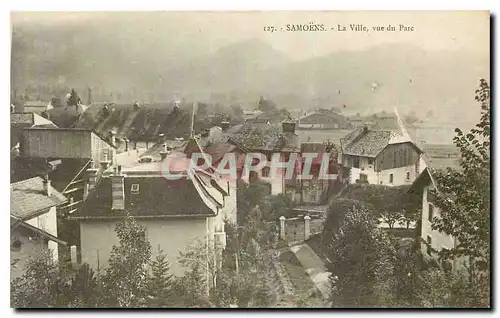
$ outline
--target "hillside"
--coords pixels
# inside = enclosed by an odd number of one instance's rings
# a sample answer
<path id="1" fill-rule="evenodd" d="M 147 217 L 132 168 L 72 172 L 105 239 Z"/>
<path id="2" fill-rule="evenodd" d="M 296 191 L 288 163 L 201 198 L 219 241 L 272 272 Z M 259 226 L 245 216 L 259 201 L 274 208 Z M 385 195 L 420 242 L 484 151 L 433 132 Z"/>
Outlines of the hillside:
<path id="1" fill-rule="evenodd" d="M 31 93 L 42 91 L 47 99 L 57 87 L 75 87 L 85 98 L 85 88 L 91 86 L 94 100 L 129 103 L 133 100 L 150 101 L 166 101 L 182 97 L 187 99 L 226 103 L 238 103 L 247 108 L 254 108 L 260 95 L 275 100 L 280 107 L 295 109 L 338 107 L 348 114 L 390 111 L 396 106 L 402 114 L 418 109 L 417 116 L 430 124 L 466 125 L 477 120 L 479 109 L 470 113 L 470 107 L 475 107 L 474 92 L 480 77 L 489 78 L 489 65 L 484 57 L 474 57 L 460 51 L 426 51 L 414 46 L 405 44 L 386 44 L 359 51 L 342 51 L 301 61 L 292 61 L 282 52 L 275 50 L 269 43 L 254 39 L 229 45 L 211 53 L 200 43 L 186 43 L 170 34 L 158 42 L 158 34 L 145 27 L 124 28 L 112 23 L 100 24 L 72 24 L 63 28 L 48 24 L 35 26 L 19 25 L 13 27 L 12 48 L 12 86 L 20 95 L 29 84 Z"/>

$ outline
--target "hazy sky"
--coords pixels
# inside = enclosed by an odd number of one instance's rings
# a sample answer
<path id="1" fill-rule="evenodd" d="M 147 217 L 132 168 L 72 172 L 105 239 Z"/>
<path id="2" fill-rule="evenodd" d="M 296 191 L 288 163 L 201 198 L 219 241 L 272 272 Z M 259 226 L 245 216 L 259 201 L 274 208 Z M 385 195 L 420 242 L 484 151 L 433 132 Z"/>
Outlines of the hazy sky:
<path id="1" fill-rule="evenodd" d="M 158 41 L 168 38 L 168 41 L 176 40 L 180 43 L 188 43 L 192 41 L 200 41 L 208 46 L 208 51 L 214 51 L 227 44 L 253 38 L 261 39 L 271 44 L 276 49 L 283 51 L 292 59 L 301 59 L 323 55 L 339 50 L 358 50 L 371 46 L 391 42 L 413 44 L 429 50 L 454 50 L 469 51 L 475 55 L 489 57 L 489 33 L 490 27 L 489 12 L 483 11 L 354 11 L 286 11 L 250 12 L 165 12 L 119 13 L 113 12 L 103 13 L 90 12 L 54 13 L 13 13 L 11 17 L 12 23 L 26 23 L 33 24 L 44 23 L 65 25 L 75 23 L 98 23 L 104 20 L 109 23 L 121 25 L 126 29 L 136 28 L 138 32 L 153 32 Z M 264 32 L 264 27 L 269 25 L 285 28 L 287 24 L 310 24 L 323 24 L 329 29 L 340 24 L 349 28 L 349 24 L 363 24 L 369 28 L 370 32 L 335 31 L 321 32 L 282 32 L 272 33 Z M 370 29 L 374 26 L 386 26 L 390 24 L 396 26 L 400 24 L 415 27 L 415 32 L 376 32 Z"/>

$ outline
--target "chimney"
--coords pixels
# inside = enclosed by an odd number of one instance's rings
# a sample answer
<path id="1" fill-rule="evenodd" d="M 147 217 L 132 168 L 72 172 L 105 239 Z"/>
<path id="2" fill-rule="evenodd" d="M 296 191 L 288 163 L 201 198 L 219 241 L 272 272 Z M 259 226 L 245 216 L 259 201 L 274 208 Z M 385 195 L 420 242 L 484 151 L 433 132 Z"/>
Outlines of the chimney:
<path id="1" fill-rule="evenodd" d="M 96 169 L 90 168 L 92 169 L 87 169 L 87 185 L 85 189 L 84 197 L 87 198 L 90 191 L 91 191 L 95 188 L 97 181 L 97 177 L 98 169 Z"/>
<path id="2" fill-rule="evenodd" d="M 121 174 L 121 166 L 120 166 L 115 170 L 116 172 L 112 175 L 110 176 L 111 180 L 112 188 L 112 209 L 115 210 L 124 210 L 125 206 L 125 201 L 124 203 L 125 198 L 124 191 L 124 175 Z"/>
<path id="3" fill-rule="evenodd" d="M 107 170 L 106 169 L 109 167 L 108 154 L 106 150 L 103 154 L 103 161 L 102 159 L 100 163 L 101 165 L 101 171 Z"/>
<path id="4" fill-rule="evenodd" d="M 165 143 L 166 141 L 165 135 L 164 133 L 160 133 L 159 136 L 159 141 Z"/>
<path id="5" fill-rule="evenodd" d="M 282 132 L 285 133 L 295 133 L 295 130 L 296 126 L 295 122 L 283 122 L 282 125 Z"/>
<path id="6" fill-rule="evenodd" d="M 47 196 L 51 196 L 52 192 L 51 182 L 49 178 L 48 173 L 44 176 L 43 185 L 43 191 Z"/>
<path id="7" fill-rule="evenodd" d="M 110 160 L 110 161 L 114 163 L 116 158 L 116 149 L 117 145 L 116 140 L 116 131 L 112 130 L 110 132 L 111 140 L 111 144 L 112 144 L 114 148 L 112 148 L 112 154 Z"/>
<path id="8" fill-rule="evenodd" d="M 368 131 L 368 127 L 365 125 L 363 128 L 363 133 L 367 133 Z"/>
<path id="9" fill-rule="evenodd" d="M 226 131 L 229 127 L 230 126 L 230 122 L 227 121 L 223 121 L 222 123 L 221 121 L 221 125 L 222 131 Z"/>
<path id="10" fill-rule="evenodd" d="M 160 152 L 161 160 L 163 160 L 167 157 L 168 153 L 167 145 L 165 142 L 163 145 L 163 150 Z"/>
<path id="11" fill-rule="evenodd" d="M 111 130 L 109 131 L 111 140 L 111 144 L 116 147 L 116 132 L 113 130 Z"/>

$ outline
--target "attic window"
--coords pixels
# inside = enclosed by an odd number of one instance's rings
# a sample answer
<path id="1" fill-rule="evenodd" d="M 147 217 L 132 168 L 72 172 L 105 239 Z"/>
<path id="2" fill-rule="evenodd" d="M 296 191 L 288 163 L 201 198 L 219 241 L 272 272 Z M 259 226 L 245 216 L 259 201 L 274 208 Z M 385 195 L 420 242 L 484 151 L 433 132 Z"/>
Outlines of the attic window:
<path id="1" fill-rule="evenodd" d="M 131 187 L 131 193 L 136 194 L 140 193 L 139 192 L 139 184 L 132 184 Z"/>

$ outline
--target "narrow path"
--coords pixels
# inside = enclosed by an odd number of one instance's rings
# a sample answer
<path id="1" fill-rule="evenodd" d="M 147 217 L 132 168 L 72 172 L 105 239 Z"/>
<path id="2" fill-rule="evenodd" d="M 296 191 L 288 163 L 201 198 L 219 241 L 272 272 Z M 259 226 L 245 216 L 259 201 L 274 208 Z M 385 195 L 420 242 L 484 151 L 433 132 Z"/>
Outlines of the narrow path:
<path id="1" fill-rule="evenodd" d="M 320 257 L 305 243 L 302 243 L 297 245 L 291 246 L 290 249 L 296 256 L 313 282 L 321 293 L 324 299 L 327 300 L 330 298 L 331 286 L 329 279 L 329 273 Z"/>

